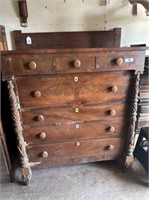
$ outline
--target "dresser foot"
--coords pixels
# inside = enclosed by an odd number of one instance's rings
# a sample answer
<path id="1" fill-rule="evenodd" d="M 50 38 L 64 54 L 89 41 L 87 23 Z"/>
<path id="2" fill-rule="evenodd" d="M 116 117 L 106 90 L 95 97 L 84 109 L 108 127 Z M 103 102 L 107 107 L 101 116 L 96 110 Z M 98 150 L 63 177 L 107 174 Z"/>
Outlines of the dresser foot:
<path id="1" fill-rule="evenodd" d="M 126 169 L 130 168 L 133 164 L 134 156 L 132 155 L 128 156 L 126 156 L 124 166 Z"/>
<path id="2" fill-rule="evenodd" d="M 22 177 L 22 181 L 24 185 L 28 185 L 32 177 L 32 172 L 30 168 L 23 168 L 21 169 Z"/>

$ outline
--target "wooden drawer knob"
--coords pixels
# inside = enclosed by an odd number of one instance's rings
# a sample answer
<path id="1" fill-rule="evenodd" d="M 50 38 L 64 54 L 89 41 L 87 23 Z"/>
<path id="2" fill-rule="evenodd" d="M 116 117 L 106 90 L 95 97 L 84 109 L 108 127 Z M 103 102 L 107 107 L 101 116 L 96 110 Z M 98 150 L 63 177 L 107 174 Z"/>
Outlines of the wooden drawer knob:
<path id="1" fill-rule="evenodd" d="M 124 61 L 123 58 L 120 58 L 116 59 L 116 63 L 119 67 L 120 66 L 122 65 Z"/>
<path id="2" fill-rule="evenodd" d="M 39 115 L 37 118 L 38 121 L 44 121 L 44 116 L 43 115 Z"/>
<path id="3" fill-rule="evenodd" d="M 30 64 L 28 65 L 30 69 L 34 70 L 38 67 L 37 66 L 36 62 L 32 61 L 28 63 Z"/>
<path id="4" fill-rule="evenodd" d="M 48 156 L 48 152 L 47 151 L 43 151 L 42 153 L 42 157 L 45 158 L 49 157 Z"/>
<path id="5" fill-rule="evenodd" d="M 34 94 L 35 97 L 41 97 L 41 92 L 39 91 L 35 91 Z"/>
<path id="6" fill-rule="evenodd" d="M 116 114 L 116 110 L 112 109 L 110 111 L 110 115 L 113 116 L 117 115 Z"/>
<path id="7" fill-rule="evenodd" d="M 39 135 L 40 139 L 45 139 L 46 137 L 46 133 L 45 132 L 41 132 Z"/>
<path id="8" fill-rule="evenodd" d="M 108 130 L 110 131 L 108 132 L 115 132 L 115 128 L 112 126 L 110 126 Z"/>
<path id="9" fill-rule="evenodd" d="M 74 60 L 74 67 L 79 68 L 81 67 L 81 61 L 79 60 Z"/>
<path id="10" fill-rule="evenodd" d="M 112 86 L 111 91 L 115 93 L 118 91 L 118 87 L 115 85 L 116 86 Z"/>
<path id="11" fill-rule="evenodd" d="M 113 151 L 114 150 L 114 146 L 110 144 L 108 147 L 108 150 Z"/>

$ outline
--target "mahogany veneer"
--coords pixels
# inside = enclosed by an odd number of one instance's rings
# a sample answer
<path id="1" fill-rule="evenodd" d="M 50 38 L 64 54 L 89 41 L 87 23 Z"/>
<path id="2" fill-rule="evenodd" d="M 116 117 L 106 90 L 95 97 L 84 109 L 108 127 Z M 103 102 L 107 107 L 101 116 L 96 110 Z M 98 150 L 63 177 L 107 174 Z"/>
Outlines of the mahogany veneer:
<path id="1" fill-rule="evenodd" d="M 126 167 L 130 166 L 133 161 L 133 151 L 135 147 L 135 135 L 137 115 L 137 101 L 139 89 L 139 77 L 144 68 L 145 48 L 93 48 L 91 49 L 35 50 L 13 51 L 2 52 L 2 65 L 3 79 L 7 81 L 15 128 L 18 140 L 18 147 L 20 154 L 23 180 L 27 183 L 31 177 L 31 167 L 42 167 L 91 162 L 103 160 L 108 160 L 119 159 L 123 160 Z"/>

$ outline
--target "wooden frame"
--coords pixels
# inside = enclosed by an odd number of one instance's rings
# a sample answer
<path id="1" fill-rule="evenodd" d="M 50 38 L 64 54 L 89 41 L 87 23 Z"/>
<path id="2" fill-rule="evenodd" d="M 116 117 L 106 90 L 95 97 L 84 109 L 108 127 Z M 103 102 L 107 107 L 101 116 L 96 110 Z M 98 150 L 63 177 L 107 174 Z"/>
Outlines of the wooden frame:
<path id="1" fill-rule="evenodd" d="M 54 49 L 71 48 L 69 49 L 78 48 L 101 48 L 105 47 L 109 48 L 116 47 L 120 47 L 121 33 L 121 28 L 114 28 L 113 30 L 105 31 L 95 31 L 75 32 L 60 32 L 30 33 L 22 33 L 21 31 L 17 31 L 17 30 L 13 31 L 14 42 L 16 50 L 31 49 Z M 26 40 L 27 36 L 31 38 L 31 44 L 27 44 Z"/>

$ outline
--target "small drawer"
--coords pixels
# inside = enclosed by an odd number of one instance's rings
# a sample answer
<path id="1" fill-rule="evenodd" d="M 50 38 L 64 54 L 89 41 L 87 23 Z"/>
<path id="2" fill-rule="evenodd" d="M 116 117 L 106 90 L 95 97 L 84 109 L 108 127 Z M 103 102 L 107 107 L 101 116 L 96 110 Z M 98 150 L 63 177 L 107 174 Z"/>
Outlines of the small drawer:
<path id="1" fill-rule="evenodd" d="M 96 68 L 101 71 L 115 71 L 120 70 L 118 71 L 125 70 L 144 70 L 144 52 L 132 51 L 126 51 L 116 52 L 112 51 L 114 52 L 104 52 L 100 53 L 98 58 L 97 59 L 97 64 Z M 142 66 L 142 69 L 139 68 Z"/>
<path id="2" fill-rule="evenodd" d="M 17 85 L 20 101 L 21 107 L 24 108 L 34 108 L 45 107 L 54 106 L 67 105 L 71 102 L 73 102 L 75 98 L 74 87 L 74 82 L 73 77 L 65 76 L 54 76 L 50 75 L 52 76 L 40 76 L 20 77 L 16 78 Z"/>
<path id="3" fill-rule="evenodd" d="M 112 104 L 96 106 L 84 106 L 80 105 L 65 107 L 55 107 L 42 109 L 38 109 L 26 110 L 22 113 L 23 123 L 24 125 L 35 126 L 44 126 L 64 124 L 68 124 L 76 122 L 85 122 L 98 120 L 102 121 L 103 119 L 108 120 L 110 120 L 120 118 L 124 118 L 126 108 L 124 103 L 119 103 L 121 104 Z"/>
<path id="4" fill-rule="evenodd" d="M 56 71 L 63 71 L 70 72 L 68 71 L 72 72 L 75 71 L 73 72 L 82 71 L 89 71 L 95 69 L 96 61 L 96 57 L 88 57 L 75 56 L 75 53 L 74 55 L 68 54 L 70 55 L 65 55 L 62 57 L 58 57 L 54 59 L 55 72 Z"/>
<path id="5" fill-rule="evenodd" d="M 41 144 L 57 142 L 70 140 L 79 139 L 103 138 L 113 138 L 117 137 L 120 138 L 124 137 L 124 122 L 118 120 L 116 121 L 100 121 L 84 123 L 80 123 L 78 122 L 71 124 L 50 126 L 44 127 L 24 128 L 23 133 L 25 140 L 29 145 L 36 144 Z"/>
<path id="6" fill-rule="evenodd" d="M 29 75 L 44 74 L 48 74 L 53 73 L 52 58 L 50 55 L 51 54 L 20 54 L 22 55 L 5 56 L 3 59 L 3 75 Z"/>
<path id="7" fill-rule="evenodd" d="M 78 76 L 79 81 L 77 82 L 80 82 L 79 87 L 79 92 L 78 90 L 79 96 L 79 100 L 84 103 L 88 104 L 89 103 L 105 103 L 115 101 L 120 101 L 125 100 L 128 95 L 128 89 L 130 85 L 131 74 L 128 72 L 123 71 L 119 73 L 118 72 L 112 73 L 99 73 L 92 75 L 93 74 L 88 75 L 86 74 Z"/>
<path id="8" fill-rule="evenodd" d="M 32 163 L 36 162 L 40 165 L 34 165 L 38 167 L 49 166 L 47 167 L 69 164 L 73 164 L 91 162 L 103 160 L 111 160 L 120 158 L 121 155 L 122 157 L 122 153 L 124 146 L 124 140 L 123 140 L 119 138 L 114 138 L 116 139 L 102 139 L 80 140 L 76 140 L 68 142 L 61 143 L 57 143 L 49 144 L 45 145 L 27 146 L 29 158 Z"/>

